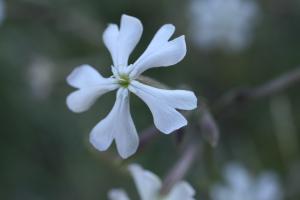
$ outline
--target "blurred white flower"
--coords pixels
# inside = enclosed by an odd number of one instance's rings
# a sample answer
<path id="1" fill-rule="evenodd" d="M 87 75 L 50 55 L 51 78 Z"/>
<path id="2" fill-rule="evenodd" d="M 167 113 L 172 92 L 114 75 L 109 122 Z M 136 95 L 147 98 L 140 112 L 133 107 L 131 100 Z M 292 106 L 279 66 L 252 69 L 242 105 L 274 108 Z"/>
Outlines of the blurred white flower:
<path id="1" fill-rule="evenodd" d="M 190 8 L 189 12 L 191 17 L 191 30 L 192 38 L 196 44 L 200 47 L 207 49 L 217 48 L 217 47 L 232 51 L 238 51 L 243 49 L 248 46 L 252 36 L 252 30 L 257 20 L 258 10 L 258 6 L 256 2 L 252 0 L 191 0 Z"/>
<path id="2" fill-rule="evenodd" d="M 165 197 L 160 195 L 160 190 L 162 186 L 161 180 L 156 175 L 149 171 L 145 170 L 137 164 L 133 164 L 129 166 L 129 171 L 131 172 L 141 200 L 195 200 L 194 195 L 195 197 L 195 192 L 191 185 L 184 181 L 178 182 Z M 108 196 L 110 200 L 129 200 L 127 194 L 121 189 L 114 189 L 109 192 Z"/>
<path id="3" fill-rule="evenodd" d="M 70 85 L 78 89 L 67 97 L 67 104 L 70 109 L 75 112 L 82 112 L 88 110 L 98 97 L 110 91 L 117 89 L 116 101 L 111 111 L 108 116 L 98 123 L 91 132 L 90 137 L 90 141 L 98 150 L 102 151 L 107 150 L 115 138 L 118 152 L 122 158 L 127 158 L 136 152 L 139 141 L 138 135 L 129 110 L 129 92 L 134 93 L 146 103 L 153 115 L 155 126 L 163 133 L 168 134 L 186 125 L 188 121 L 175 109 L 191 110 L 197 107 L 197 99 L 193 92 L 182 90 L 167 90 L 155 88 L 144 84 L 137 80 L 140 74 L 148 69 L 162 66 L 164 67 L 176 64 L 183 59 L 186 53 L 186 45 L 184 35 L 169 41 L 175 30 L 174 26 L 169 24 L 162 26 L 158 31 L 143 54 L 132 64 L 128 65 L 128 60 L 129 56 L 137 44 L 141 37 L 143 29 L 141 22 L 136 18 L 124 14 L 121 19 L 120 29 L 116 24 L 110 24 L 104 32 L 103 37 L 104 42 L 111 54 L 113 62 L 112 69 L 113 76 L 106 78 L 102 77 L 95 69 L 88 65 L 83 65 L 77 68 L 68 76 L 67 81 Z"/>
<path id="4" fill-rule="evenodd" d="M 114 189 L 110 191 L 108 195 L 108 196 L 110 200 L 130 200 L 125 191 L 121 189 Z"/>
<path id="5" fill-rule="evenodd" d="M 5 5 L 4 0 L 0 0 L 0 24 L 2 24 L 5 18 Z"/>
<path id="6" fill-rule="evenodd" d="M 48 97 L 51 93 L 53 89 L 54 79 L 55 81 L 54 72 L 54 68 L 53 63 L 52 63 L 48 60 L 44 58 L 36 58 L 33 62 L 29 67 L 28 72 L 28 80 L 32 95 L 38 100 L 43 100 Z"/>
<path id="7" fill-rule="evenodd" d="M 283 194 L 279 180 L 276 174 L 271 172 L 265 172 L 257 177 L 253 177 L 246 169 L 241 166 L 237 164 L 231 164 L 226 166 L 223 174 L 225 180 L 225 184 L 217 184 L 212 188 L 211 193 L 212 200 L 242 200 L 240 199 L 247 200 L 283 200 Z"/>

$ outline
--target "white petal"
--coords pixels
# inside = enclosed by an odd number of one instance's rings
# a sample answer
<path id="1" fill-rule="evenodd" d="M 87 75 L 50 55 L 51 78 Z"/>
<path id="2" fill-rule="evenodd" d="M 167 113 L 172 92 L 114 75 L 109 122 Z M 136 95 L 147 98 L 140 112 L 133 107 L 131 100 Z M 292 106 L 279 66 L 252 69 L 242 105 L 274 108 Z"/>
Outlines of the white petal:
<path id="1" fill-rule="evenodd" d="M 108 116 L 98 123 L 92 131 L 90 135 L 90 141 L 94 147 L 101 151 L 107 150 L 111 144 L 114 138 L 116 140 L 117 148 L 119 153 L 122 158 L 127 158 L 136 152 L 138 145 L 138 136 L 132 119 L 130 114 L 129 107 L 129 102 L 128 89 L 120 88 L 117 93 L 116 101 L 111 111 Z"/>
<path id="2" fill-rule="evenodd" d="M 115 67 L 123 67 L 128 65 L 128 60 L 130 55 L 139 41 L 141 37 L 143 31 L 143 27 L 142 24 L 139 19 L 136 18 L 131 16 L 126 15 L 122 15 L 121 20 L 120 29 L 118 29 L 117 25 L 109 25 L 107 29 L 105 31 L 103 35 L 103 39 L 106 46 L 109 50 L 111 54 L 113 61 Z"/>
<path id="3" fill-rule="evenodd" d="M 121 157 L 126 158 L 130 156 L 135 153 L 138 147 L 139 139 L 135 126 L 130 113 L 129 98 L 128 90 L 124 88 L 124 92 L 122 102 L 119 109 L 118 119 L 119 120 L 115 122 L 118 123 L 118 129 L 115 134 L 115 138 L 118 151 L 121 156 Z"/>
<path id="4" fill-rule="evenodd" d="M 127 66 L 129 56 L 139 41 L 141 37 L 143 31 L 143 27 L 142 24 L 139 19 L 136 18 L 131 16 L 126 15 L 122 15 L 120 29 L 118 53 L 118 66 Z"/>
<path id="5" fill-rule="evenodd" d="M 195 200 L 194 195 L 195 197 L 195 192 L 191 185 L 189 183 L 185 182 L 179 182 L 174 186 L 169 194 L 165 199 L 166 200 Z"/>
<path id="6" fill-rule="evenodd" d="M 104 30 L 103 36 L 103 40 L 105 45 L 109 51 L 111 55 L 113 62 L 113 63 L 116 67 L 117 63 L 117 53 L 118 44 L 119 30 L 117 25 L 115 24 L 109 24 L 105 31 Z"/>
<path id="7" fill-rule="evenodd" d="M 174 32 L 175 29 L 173 25 L 168 24 L 161 27 L 154 37 L 150 43 L 148 47 L 142 55 L 134 64 L 134 68 L 131 74 L 132 77 L 136 77 L 142 73 L 146 70 L 150 68 L 157 67 L 164 67 L 173 65 L 177 63 L 183 59 L 186 54 L 186 45 L 184 36 L 181 36 L 173 40 L 168 41 Z"/>
<path id="8" fill-rule="evenodd" d="M 106 93 L 115 89 L 120 86 L 114 84 L 110 84 L 112 85 L 100 85 L 96 87 L 86 88 L 80 89 L 76 91 L 71 93 L 67 98 L 66 102 L 69 109 L 74 112 L 83 112 L 89 109 L 99 97 Z"/>
<path id="9" fill-rule="evenodd" d="M 134 85 L 134 86 L 146 91 L 156 97 L 161 101 L 163 101 L 173 108 L 185 110 L 192 110 L 196 108 L 197 106 L 197 98 L 193 92 L 185 90 L 171 90 L 161 89 L 149 86 L 136 81 L 135 80 Z"/>
<path id="10" fill-rule="evenodd" d="M 98 85 L 104 82 L 105 82 L 106 79 L 101 76 L 94 68 L 88 65 L 81 65 L 73 70 L 69 76 L 67 78 L 67 83 L 76 88 L 81 88 Z"/>
<path id="11" fill-rule="evenodd" d="M 111 78 L 105 78 L 100 75 L 95 69 L 88 65 L 82 65 L 82 66 L 75 68 L 69 76 L 67 77 L 67 81 L 70 85 L 79 89 L 68 96 L 66 101 L 68 108 L 74 112 L 82 112 L 88 110 L 95 101 L 102 95 L 119 87 L 115 79 Z"/>
<path id="12" fill-rule="evenodd" d="M 110 191 L 108 195 L 108 198 L 111 200 L 130 200 L 125 191 L 121 189 L 114 189 Z"/>
<path id="13" fill-rule="evenodd" d="M 139 62 L 150 54 L 156 51 L 162 45 L 166 44 L 175 31 L 175 29 L 174 25 L 170 24 L 165 24 L 167 25 L 164 25 L 159 29 L 155 35 L 147 48 L 144 52 L 138 59 L 135 63 L 137 63 Z"/>
<path id="14" fill-rule="evenodd" d="M 152 113 L 154 121 L 155 126 L 163 133 L 168 134 L 186 125 L 187 125 L 187 121 L 175 108 L 183 109 L 187 109 L 188 110 L 196 108 L 197 100 L 195 96 L 192 92 L 176 90 L 172 93 L 174 91 L 154 88 L 143 84 L 136 81 L 132 81 L 132 83 L 129 89 L 143 100 L 147 105 Z"/>
<path id="15" fill-rule="evenodd" d="M 159 178 L 156 175 L 149 171 L 145 170 L 140 166 L 136 164 L 131 164 L 129 167 L 129 169 L 133 177 L 139 194 L 141 198 L 141 200 L 152 200 L 157 199 L 161 186 L 161 182 Z"/>

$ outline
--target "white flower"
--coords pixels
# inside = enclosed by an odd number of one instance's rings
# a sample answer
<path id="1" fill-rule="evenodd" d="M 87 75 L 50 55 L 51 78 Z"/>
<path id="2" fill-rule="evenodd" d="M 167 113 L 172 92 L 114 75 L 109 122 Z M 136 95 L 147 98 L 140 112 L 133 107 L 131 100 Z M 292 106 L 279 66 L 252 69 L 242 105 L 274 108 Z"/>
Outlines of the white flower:
<path id="1" fill-rule="evenodd" d="M 208 49 L 219 47 L 226 49 L 224 50 L 238 51 L 244 49 L 249 43 L 251 39 L 251 33 L 257 18 L 258 12 L 258 7 L 255 1 L 249 0 L 192 0 L 189 13 L 191 14 L 191 31 L 192 37 L 197 44 L 201 47 Z"/>
<path id="2" fill-rule="evenodd" d="M 132 175 L 139 194 L 141 200 L 195 200 L 194 195 L 195 197 L 195 192 L 191 185 L 184 181 L 179 182 L 171 189 L 170 193 L 165 196 L 160 196 L 160 190 L 162 186 L 161 180 L 156 175 L 149 171 L 145 170 L 137 164 L 133 164 L 128 167 Z M 108 196 L 110 200 L 129 200 L 127 194 L 121 189 L 114 189 L 109 192 Z"/>
<path id="3" fill-rule="evenodd" d="M 136 46 L 142 35 L 143 27 L 140 21 L 136 18 L 124 14 L 121 19 L 120 29 L 116 24 L 110 24 L 104 32 L 103 37 L 104 42 L 111 54 L 113 62 L 112 69 L 113 76 L 109 78 L 102 77 L 95 69 L 88 65 L 84 65 L 77 68 L 68 76 L 67 81 L 70 85 L 78 89 L 67 97 L 67 104 L 70 109 L 75 112 L 82 112 L 88 110 L 98 97 L 110 91 L 117 89 L 116 101 L 111 111 L 108 116 L 98 123 L 91 132 L 90 137 L 90 141 L 98 150 L 102 151 L 107 150 L 113 141 L 115 140 L 118 151 L 122 158 L 127 158 L 136 152 L 139 141 L 136 129 L 130 114 L 129 105 L 129 93 L 132 92 L 143 100 L 147 105 L 152 113 L 155 126 L 163 133 L 168 134 L 186 125 L 188 121 L 175 109 L 190 110 L 195 109 L 197 105 L 197 99 L 193 92 L 182 90 L 168 90 L 160 89 L 149 86 L 137 81 L 138 76 L 148 69 L 162 66 L 164 67 L 176 64 L 183 59 L 186 53 L 186 45 L 184 35 L 169 41 L 175 30 L 174 26 L 169 24 L 162 26 L 158 31 L 143 54 L 132 64 L 128 65 L 128 59 L 130 54 Z"/>
<path id="4" fill-rule="evenodd" d="M 47 98 L 51 93 L 52 92 L 55 80 L 55 73 L 54 64 L 50 61 L 44 58 L 37 57 L 30 66 L 28 70 L 28 81 L 33 97 L 34 97 L 38 100 L 43 100 Z"/>
<path id="5" fill-rule="evenodd" d="M 271 172 L 263 172 L 260 176 L 256 178 L 252 176 L 246 169 L 241 166 L 237 164 L 231 164 L 226 167 L 224 172 L 225 184 L 217 184 L 212 188 L 211 193 L 212 200 L 242 200 L 240 199 L 247 200 L 282 200 L 283 198 L 282 190 L 277 175 Z"/>
<path id="6" fill-rule="evenodd" d="M 2 24 L 4 20 L 5 16 L 5 7 L 4 0 L 0 0 L 0 24 Z"/>

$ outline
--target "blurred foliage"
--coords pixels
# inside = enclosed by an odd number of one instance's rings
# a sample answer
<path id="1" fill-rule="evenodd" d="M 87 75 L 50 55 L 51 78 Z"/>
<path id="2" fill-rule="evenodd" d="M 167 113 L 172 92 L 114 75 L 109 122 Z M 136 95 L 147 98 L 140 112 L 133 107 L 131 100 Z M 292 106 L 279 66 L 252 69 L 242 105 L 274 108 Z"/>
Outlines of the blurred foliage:
<path id="1" fill-rule="evenodd" d="M 189 40 L 187 1 L 171 0 L 154 0 L 150 1 L 132 0 L 83 0 L 6 0 L 7 16 L 0 29 L 0 109 L 1 128 L 0 153 L 1 157 L 0 172 L 0 199 L 19 200 L 41 200 L 80 199 L 99 200 L 106 199 L 107 191 L 114 187 L 124 187 L 131 194 L 136 194 L 132 180 L 124 170 L 120 170 L 111 160 L 114 150 L 110 149 L 108 153 L 97 152 L 88 142 L 88 134 L 92 127 L 109 112 L 115 97 L 113 93 L 103 96 L 88 112 L 78 115 L 69 111 L 65 104 L 65 98 L 73 90 L 65 83 L 65 78 L 75 66 L 86 63 L 94 66 L 106 76 L 110 74 L 111 59 L 101 40 L 101 34 L 108 23 L 119 23 L 120 15 L 125 13 L 138 17 L 144 23 L 144 34 L 131 59 L 136 59 L 143 51 L 157 29 L 165 23 L 172 23 L 177 27 L 176 35 L 185 34 L 187 38 L 188 53 L 184 61 L 171 68 L 151 70 L 145 74 L 173 87 L 186 85 L 205 99 L 209 106 L 223 94 L 234 88 L 258 85 L 296 67 L 300 60 L 300 3 L 296 0 L 265 0 L 259 1 L 262 10 L 259 24 L 256 29 L 254 40 L 250 48 L 242 52 L 234 54 L 217 50 L 206 52 L 200 49 Z M 212 183 L 219 179 L 221 167 L 228 161 L 236 160 L 243 163 L 253 170 L 272 169 L 279 172 L 290 200 L 300 199 L 299 180 L 294 178 L 300 176 L 299 163 L 299 152 L 295 152 L 289 157 L 284 157 L 280 150 L 270 109 L 270 99 L 264 99 L 237 108 L 234 113 L 227 113 L 218 122 L 221 133 L 220 145 L 214 150 L 206 143 L 203 155 L 187 175 L 187 179 L 196 188 L 199 199 L 208 199 L 207 195 Z M 141 153 L 134 156 L 128 162 L 138 162 L 148 169 L 163 177 L 178 157 L 179 151 L 172 137 L 161 135 Z M 28 72 L 33 63 L 40 58 L 46 59 L 54 68 L 53 89 L 45 99 L 36 98 L 32 93 L 28 77 Z M 141 101 L 134 96 L 131 107 L 133 117 L 139 132 L 153 123 L 150 112 Z M 300 119 L 300 104 L 299 85 L 284 92 L 284 96 L 289 99 L 292 118 L 298 132 Z M 300 143 L 297 135 L 296 144 Z"/>

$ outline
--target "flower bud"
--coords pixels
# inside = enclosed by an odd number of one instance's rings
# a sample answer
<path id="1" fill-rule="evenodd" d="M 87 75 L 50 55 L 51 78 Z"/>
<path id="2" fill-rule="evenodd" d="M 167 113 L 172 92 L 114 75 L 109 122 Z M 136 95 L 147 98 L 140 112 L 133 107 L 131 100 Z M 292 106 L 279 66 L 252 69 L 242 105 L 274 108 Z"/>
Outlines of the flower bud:
<path id="1" fill-rule="evenodd" d="M 203 136 L 213 147 L 217 146 L 219 139 L 219 135 L 220 135 L 218 126 L 210 111 L 206 108 L 202 110 L 202 115 L 200 120 L 199 123 L 201 130 L 201 132 Z"/>

